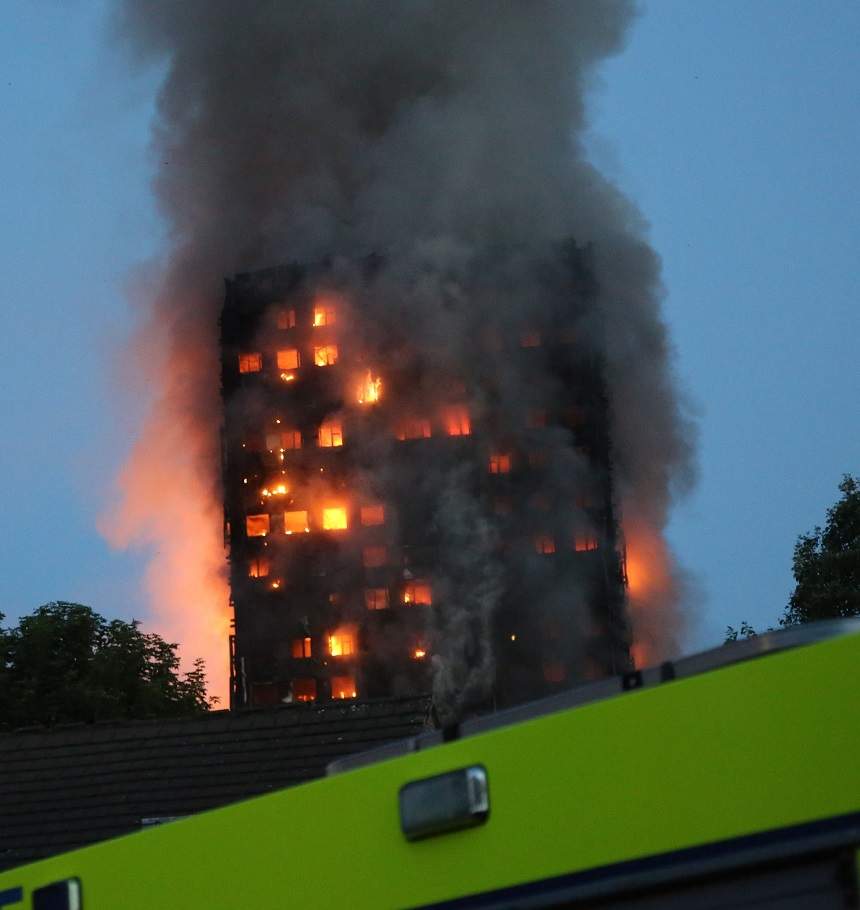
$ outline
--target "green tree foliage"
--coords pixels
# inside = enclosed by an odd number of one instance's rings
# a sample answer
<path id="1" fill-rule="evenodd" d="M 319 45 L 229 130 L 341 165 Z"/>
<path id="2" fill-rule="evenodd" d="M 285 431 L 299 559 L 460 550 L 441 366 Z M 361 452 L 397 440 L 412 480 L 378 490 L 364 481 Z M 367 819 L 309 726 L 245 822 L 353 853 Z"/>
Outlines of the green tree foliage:
<path id="1" fill-rule="evenodd" d="M 839 486 L 842 496 L 828 511 L 824 528 L 816 527 L 813 532 L 799 537 L 794 549 L 793 570 L 796 586 L 780 623 L 784 626 L 824 619 L 849 617 L 860 615 L 860 483 L 856 477 L 845 475 Z"/>
<path id="2" fill-rule="evenodd" d="M 55 601 L 38 608 L 11 629 L 0 628 L 0 725 L 7 727 L 146 717 L 185 716 L 208 710 L 210 706 L 206 696 L 204 663 L 197 659 L 192 670 L 181 675 L 176 645 L 165 642 L 159 635 L 141 633 L 138 623 L 106 619 L 85 605 Z"/>
<path id="3" fill-rule="evenodd" d="M 800 535 L 794 548 L 793 571 L 796 585 L 779 623 L 783 627 L 827 619 L 852 617 L 860 615 L 860 479 L 850 475 L 844 475 L 839 487 L 842 497 L 827 511 L 824 529 L 817 526 L 812 533 Z M 739 629 L 727 627 L 726 642 L 756 636 L 756 630 L 744 620 Z"/>
<path id="4" fill-rule="evenodd" d="M 738 630 L 731 626 L 727 626 L 726 633 L 725 643 L 736 641 L 757 636 L 757 631 L 747 621 L 742 621 Z"/>

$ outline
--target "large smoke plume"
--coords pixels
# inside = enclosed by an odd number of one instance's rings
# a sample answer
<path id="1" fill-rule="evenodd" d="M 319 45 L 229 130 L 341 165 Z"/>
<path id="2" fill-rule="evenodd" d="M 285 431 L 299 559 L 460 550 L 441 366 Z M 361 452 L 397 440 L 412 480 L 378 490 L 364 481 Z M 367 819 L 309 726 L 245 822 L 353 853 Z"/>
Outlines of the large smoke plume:
<path id="1" fill-rule="evenodd" d="M 137 64 L 166 67 L 154 131 L 157 195 L 170 227 L 170 246 L 160 291 L 152 300 L 144 341 L 162 351 L 152 377 L 158 398 L 122 477 L 124 498 L 109 522 L 114 540 L 155 544 L 152 578 L 155 606 L 182 638 L 186 653 L 208 657 L 214 690 L 223 695 L 225 655 L 215 649 L 223 634 L 226 598 L 218 533 L 219 411 L 217 322 L 225 275 L 275 264 L 335 257 L 349 262 L 379 251 L 391 265 L 381 297 L 425 339 L 428 355 L 461 366 L 469 361 L 469 342 L 459 331 L 475 287 L 514 325 L 541 305 L 535 274 L 568 237 L 592 247 L 595 310 L 580 326 L 603 356 L 611 411 L 614 478 L 630 557 L 631 605 L 637 654 L 652 658 L 673 650 L 680 629 L 676 571 L 661 535 L 673 493 L 690 478 L 690 430 L 673 391 L 668 343 L 659 312 L 659 261 L 646 242 L 638 211 L 588 163 L 583 148 L 587 99 L 599 62 L 620 50 L 634 11 L 627 0 L 346 0 L 134 2 L 121 3 L 116 26 Z M 485 655 L 469 666 L 454 644 L 438 656 L 438 695 L 480 687 L 493 664 Z M 494 579 L 485 565 L 472 594 L 472 628 L 492 609 Z M 454 496 L 455 473 L 439 497 Z M 465 511 L 459 519 L 474 528 L 479 519 Z"/>

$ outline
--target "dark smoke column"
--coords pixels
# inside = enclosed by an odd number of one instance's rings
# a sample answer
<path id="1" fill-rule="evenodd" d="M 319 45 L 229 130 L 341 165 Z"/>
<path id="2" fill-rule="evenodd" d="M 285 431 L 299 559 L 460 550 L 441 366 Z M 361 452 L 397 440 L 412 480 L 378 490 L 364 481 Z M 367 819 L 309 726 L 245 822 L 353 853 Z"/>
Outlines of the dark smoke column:
<path id="1" fill-rule="evenodd" d="M 185 453 L 211 480 L 212 496 L 218 496 L 217 314 L 222 276 L 256 271 L 278 263 L 312 264 L 304 290 L 308 307 L 320 290 L 333 293 L 349 313 L 344 344 L 350 369 L 361 357 L 391 380 L 390 418 L 402 404 L 440 422 L 436 409 L 460 397 L 484 443 L 520 451 L 528 411 L 546 409 L 546 485 L 528 494 L 573 497 L 550 504 L 576 522 L 591 509 L 591 495 L 606 499 L 598 534 L 612 552 L 616 503 L 636 575 L 630 598 L 634 653 L 651 659 L 675 647 L 679 576 L 661 537 L 672 493 L 689 473 L 690 444 L 671 381 L 666 334 L 659 316 L 659 268 L 634 208 L 591 167 L 581 152 L 586 92 L 597 63 L 619 49 L 632 12 L 627 2 L 368 2 L 334 4 L 191 2 L 123 5 L 119 25 L 141 58 L 167 65 L 155 132 L 159 169 L 157 189 L 174 241 L 149 326 L 169 356 L 172 378 L 153 377 L 163 393 L 133 459 L 130 488 L 158 428 L 170 425 L 189 441 Z M 461 612 L 438 621 L 430 659 L 441 704 L 480 701 L 502 655 L 497 637 L 514 616 L 506 602 L 507 538 L 488 517 L 473 460 L 427 461 L 436 507 L 430 530 L 438 536 L 438 562 Z M 403 482 L 389 446 L 413 442 L 382 433 L 365 438 L 354 435 L 359 489 L 391 491 Z M 522 578 L 528 592 L 541 590 L 541 610 L 557 603 L 565 638 L 573 625 L 582 644 L 593 636 L 587 609 L 573 606 L 583 589 L 579 582 L 543 591 L 535 578 Z M 607 458 L 614 485 L 579 493 L 596 475 L 575 428 L 597 398 L 603 401 L 592 444 Z M 562 330 L 571 330 L 584 376 L 561 356 Z M 336 391 L 320 388 L 308 426 L 318 426 Z M 526 595 L 518 604 L 520 628 L 531 629 L 537 601 Z M 247 412 L 267 416 L 265 398 L 244 389 Z M 538 347 L 510 347 L 525 331 L 543 336 Z M 588 646 L 581 644 L 576 673 L 588 674 Z M 374 255 L 381 261 L 370 278 L 363 265 Z"/>

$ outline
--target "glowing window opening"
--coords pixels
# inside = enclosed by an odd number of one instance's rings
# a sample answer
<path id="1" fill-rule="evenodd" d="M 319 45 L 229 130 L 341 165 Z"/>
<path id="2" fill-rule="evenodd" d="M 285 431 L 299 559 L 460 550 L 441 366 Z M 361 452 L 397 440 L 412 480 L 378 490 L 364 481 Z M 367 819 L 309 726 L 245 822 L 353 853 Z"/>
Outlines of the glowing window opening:
<path id="1" fill-rule="evenodd" d="M 334 344 L 319 346 L 314 346 L 313 350 L 314 356 L 314 364 L 319 367 L 323 367 L 336 364 L 338 360 L 338 346 Z"/>
<path id="2" fill-rule="evenodd" d="M 270 571 L 270 563 L 267 557 L 254 557 L 250 559 L 249 564 L 248 574 L 250 578 L 263 578 L 268 576 Z"/>
<path id="3" fill-rule="evenodd" d="M 276 355 L 277 359 L 277 369 L 286 371 L 296 369 L 300 366 L 300 353 L 298 349 L 290 349 L 278 350 Z"/>
<path id="4" fill-rule="evenodd" d="M 358 697 L 354 677 L 350 676 L 333 676 L 331 679 L 331 691 L 333 699 L 349 699 Z"/>
<path id="5" fill-rule="evenodd" d="M 280 448 L 287 450 L 302 449 L 302 433 L 298 430 L 282 430 L 280 434 Z"/>
<path id="6" fill-rule="evenodd" d="M 320 425 L 318 432 L 318 445 L 321 447 L 339 447 L 343 445 L 343 438 L 342 425 L 339 420 L 329 420 Z"/>
<path id="7" fill-rule="evenodd" d="M 402 599 L 404 604 L 410 605 L 427 606 L 432 605 L 432 589 L 430 583 L 415 581 L 404 586 Z"/>
<path id="8" fill-rule="evenodd" d="M 239 371 L 241 374 L 258 372 L 262 370 L 262 354 L 257 352 L 239 354 L 238 359 Z"/>
<path id="9" fill-rule="evenodd" d="M 368 369 L 363 380 L 359 385 L 357 391 L 357 400 L 359 404 L 374 404 L 380 400 L 382 389 L 382 381 L 380 377 L 374 377 L 370 369 Z"/>
<path id="10" fill-rule="evenodd" d="M 573 547 L 576 552 L 584 552 L 593 551 L 598 549 L 598 540 L 594 535 L 586 532 L 577 532 L 574 536 Z"/>
<path id="11" fill-rule="evenodd" d="M 341 505 L 334 507 L 327 507 L 323 508 L 323 530 L 346 530 L 348 527 L 348 522 L 347 509 Z"/>
<path id="12" fill-rule="evenodd" d="M 330 635 L 328 638 L 329 652 L 332 657 L 346 657 L 353 656 L 356 652 L 356 646 L 355 637 L 352 633 L 344 632 L 339 632 Z"/>
<path id="13" fill-rule="evenodd" d="M 420 418 L 416 419 L 409 419 L 403 422 L 398 429 L 396 435 L 397 439 L 401 441 L 431 437 L 431 427 L 429 419 Z"/>
<path id="14" fill-rule="evenodd" d="M 371 610 L 379 610 L 389 608 L 389 592 L 387 588 L 367 588 L 364 592 L 366 609 Z"/>
<path id="15" fill-rule="evenodd" d="M 305 533 L 309 531 L 308 514 L 307 510 L 296 510 L 294 511 L 288 511 L 284 513 L 284 525 L 285 533 L 289 535 L 296 533 Z"/>
<path id="16" fill-rule="evenodd" d="M 499 454 L 491 454 L 489 460 L 489 472 L 492 474 L 502 474 L 511 472 L 511 455 L 507 453 L 501 453 Z"/>
<path id="17" fill-rule="evenodd" d="M 291 656 L 296 659 L 312 658 L 312 642 L 311 637 L 305 637 L 293 639 L 291 643 Z"/>
<path id="18" fill-rule="evenodd" d="M 264 537 L 269 533 L 270 527 L 270 516 L 267 514 L 256 514 L 246 516 L 246 535 L 249 537 Z"/>
<path id="19" fill-rule="evenodd" d="M 360 521 L 363 526 L 379 526 L 385 524 L 385 513 L 383 504 L 373 504 L 360 507 Z"/>
<path id="20" fill-rule="evenodd" d="M 464 408 L 454 408 L 445 413 L 445 429 L 448 436 L 464 436 L 471 435 L 471 422 L 468 410 Z"/>
<path id="21" fill-rule="evenodd" d="M 315 306 L 313 312 L 313 327 L 329 326 L 336 323 L 336 312 L 334 308 L 329 306 Z"/>
<path id="22" fill-rule="evenodd" d="M 534 544 L 536 552 L 543 555 L 550 555 L 556 552 L 555 538 L 547 534 L 536 535 L 534 540 Z"/>

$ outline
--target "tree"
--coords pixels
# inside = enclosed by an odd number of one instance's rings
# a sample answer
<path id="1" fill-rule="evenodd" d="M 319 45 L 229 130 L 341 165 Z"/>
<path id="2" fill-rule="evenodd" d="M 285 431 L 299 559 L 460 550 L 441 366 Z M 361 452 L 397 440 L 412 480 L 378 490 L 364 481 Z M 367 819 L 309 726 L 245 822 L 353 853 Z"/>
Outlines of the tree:
<path id="1" fill-rule="evenodd" d="M 202 660 L 195 661 L 191 671 L 180 675 L 176 644 L 167 643 L 157 634 L 141 632 L 137 621 L 108 620 L 83 604 L 54 602 L 41 606 L 10 629 L 0 628 L 0 724 L 6 727 L 148 717 L 185 716 L 209 710 L 205 689 L 205 668 Z"/>
<path id="2" fill-rule="evenodd" d="M 813 532 L 800 535 L 794 548 L 793 570 L 796 586 L 778 623 L 784 627 L 827 619 L 852 617 L 860 615 L 860 479 L 846 473 L 838 487 L 843 496 L 827 511 L 824 529 L 816 526 Z M 756 636 L 756 630 L 744 620 L 738 630 L 727 626 L 726 642 Z"/>
<path id="3" fill-rule="evenodd" d="M 756 637 L 758 633 L 745 619 L 741 623 L 738 630 L 731 626 L 727 626 L 726 632 L 725 643 Z"/>
<path id="4" fill-rule="evenodd" d="M 817 526 L 812 533 L 800 535 L 794 549 L 793 570 L 796 586 L 779 624 L 785 626 L 825 619 L 850 617 L 860 615 L 860 485 L 858 478 L 845 474 L 839 486 L 842 497 L 828 510 L 824 530 Z"/>

